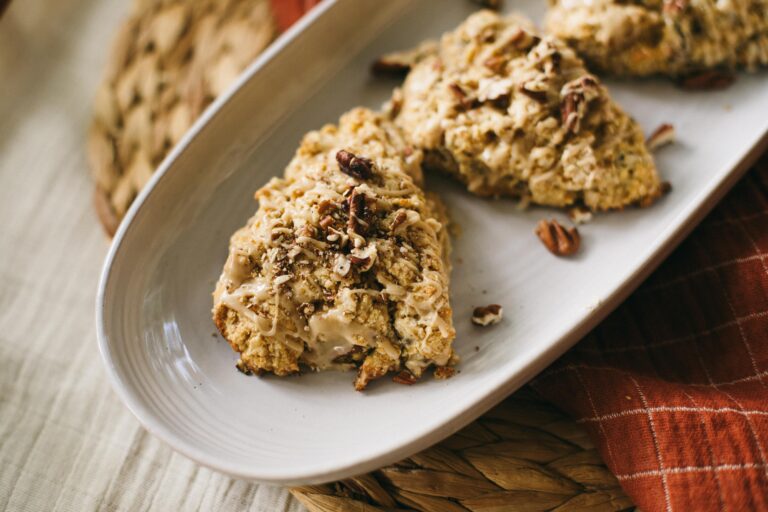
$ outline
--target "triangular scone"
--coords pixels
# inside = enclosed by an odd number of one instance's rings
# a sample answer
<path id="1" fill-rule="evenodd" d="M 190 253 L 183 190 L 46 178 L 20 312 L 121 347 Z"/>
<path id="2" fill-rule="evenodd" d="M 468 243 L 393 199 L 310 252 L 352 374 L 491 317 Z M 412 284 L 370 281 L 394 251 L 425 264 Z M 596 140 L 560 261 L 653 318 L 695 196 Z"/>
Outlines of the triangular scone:
<path id="1" fill-rule="evenodd" d="M 425 58 L 413 67 L 400 90 L 396 91 L 390 103 L 391 114 L 414 146 L 425 151 L 425 166 L 449 171 L 465 183 L 470 191 L 478 195 L 523 197 L 541 205 L 565 206 L 580 202 L 594 210 L 614 209 L 633 204 L 649 204 L 661 193 L 661 187 L 652 158 L 645 146 L 644 137 L 638 124 L 616 105 L 598 79 L 586 71 L 582 62 L 568 46 L 552 37 L 538 35 L 530 21 L 517 16 L 502 17 L 492 11 L 481 11 L 472 15 L 454 31 L 443 35 L 436 54 Z"/>
<path id="2" fill-rule="evenodd" d="M 755 68 L 768 65 L 768 0 L 639 0 L 628 2 L 621 0 L 550 0 L 550 9 L 547 15 L 546 27 L 553 34 L 571 45 L 596 69 L 617 75 L 643 76 L 657 74 L 676 76 L 687 75 L 715 68 Z"/>
<path id="3" fill-rule="evenodd" d="M 455 335 L 448 295 L 449 279 L 447 221 L 443 208 L 432 198 L 428 199 L 414 180 L 420 181 L 421 153 L 407 146 L 395 126 L 383 116 L 362 108 L 343 115 L 338 126 L 328 125 L 305 136 L 283 179 L 274 178 L 255 194 L 260 204 L 255 216 L 231 238 L 229 256 L 214 293 L 213 317 L 218 329 L 241 356 L 237 367 L 246 372 L 286 375 L 298 372 L 301 365 L 317 370 L 359 368 L 355 388 L 362 391 L 369 382 L 390 372 L 407 371 L 396 380 L 409 382 L 419 378 L 428 366 L 445 367 L 436 374 L 446 376 L 456 359 L 451 346 Z"/>

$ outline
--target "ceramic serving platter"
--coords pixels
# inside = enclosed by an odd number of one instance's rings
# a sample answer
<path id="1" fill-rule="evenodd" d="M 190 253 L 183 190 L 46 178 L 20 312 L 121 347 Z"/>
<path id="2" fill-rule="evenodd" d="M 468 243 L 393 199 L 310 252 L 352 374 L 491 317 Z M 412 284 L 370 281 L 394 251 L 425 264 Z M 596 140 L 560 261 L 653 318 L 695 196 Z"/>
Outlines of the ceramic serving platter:
<path id="1" fill-rule="evenodd" d="M 665 80 L 609 82 L 612 94 L 649 132 L 664 121 L 675 124 L 680 141 L 656 154 L 662 176 L 673 184 L 673 192 L 651 208 L 599 215 L 582 229 L 583 251 L 575 258 L 561 260 L 549 254 L 532 233 L 537 219 L 561 213 L 536 207 L 522 213 L 512 201 L 473 198 L 448 179 L 428 175 L 428 187 L 442 193 L 463 233 L 454 240 L 452 295 L 461 373 L 446 381 L 428 379 L 410 388 L 382 379 L 363 394 L 353 391 L 351 373 L 308 374 L 292 378 L 246 377 L 235 370 L 236 355 L 218 335 L 210 319 L 211 293 L 226 256 L 229 235 L 257 209 L 252 193 L 272 176 L 280 175 L 304 133 L 331 121 L 356 104 L 378 108 L 396 83 L 369 77 L 369 63 L 381 53 L 407 47 L 457 26 L 476 6 L 467 0 L 325 0 L 256 61 L 229 92 L 217 100 L 170 155 L 132 207 L 115 238 L 104 269 L 97 302 L 98 339 L 107 372 L 119 396 L 149 431 L 197 462 L 242 478 L 280 484 L 317 483 L 368 471 L 419 451 L 460 429 L 545 368 L 620 303 L 681 240 L 743 172 L 764 141 L 768 125 L 768 75 L 742 75 L 732 88 L 718 92 L 684 93 Z M 506 314 L 501 324 L 483 330 L 469 323 L 473 306 L 502 303 Z M 539 0 L 515 0 L 515 8 L 540 21 L 545 3 Z"/>

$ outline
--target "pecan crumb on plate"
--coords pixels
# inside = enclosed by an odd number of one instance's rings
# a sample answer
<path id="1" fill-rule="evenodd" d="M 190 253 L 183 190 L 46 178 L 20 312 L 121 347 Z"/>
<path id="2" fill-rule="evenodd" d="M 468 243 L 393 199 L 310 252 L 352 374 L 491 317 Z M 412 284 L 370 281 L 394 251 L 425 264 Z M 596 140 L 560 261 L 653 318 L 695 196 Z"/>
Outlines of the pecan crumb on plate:
<path id="1" fill-rule="evenodd" d="M 671 144 L 675 141 L 676 135 L 674 126 L 668 123 L 663 123 L 649 136 L 646 142 L 648 149 L 652 151 L 664 146 Z"/>
<path id="2" fill-rule="evenodd" d="M 569 218 L 573 223 L 578 225 L 587 223 L 592 220 L 593 216 L 592 212 L 588 209 L 582 206 L 576 206 L 569 209 L 567 213 Z"/>
<path id="3" fill-rule="evenodd" d="M 485 327 L 491 325 L 499 323 L 502 319 L 503 315 L 503 308 L 497 304 L 491 304 L 489 305 L 475 308 L 471 320 L 473 324 Z"/>
<path id="4" fill-rule="evenodd" d="M 535 232 L 546 248 L 552 253 L 558 256 L 567 256 L 575 254 L 579 250 L 580 244 L 580 236 L 576 227 L 566 228 L 561 225 L 554 219 L 550 220 L 542 219 L 538 224 Z"/>

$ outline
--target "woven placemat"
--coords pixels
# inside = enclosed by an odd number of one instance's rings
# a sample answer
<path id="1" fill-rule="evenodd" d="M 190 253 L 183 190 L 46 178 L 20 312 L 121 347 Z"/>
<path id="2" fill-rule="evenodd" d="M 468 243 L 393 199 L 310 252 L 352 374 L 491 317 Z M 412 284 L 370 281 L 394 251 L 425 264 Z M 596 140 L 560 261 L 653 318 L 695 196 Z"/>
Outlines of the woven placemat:
<path id="1" fill-rule="evenodd" d="M 269 0 L 135 0 L 132 13 L 117 33 L 102 84 L 96 95 L 93 123 L 88 135 L 88 158 L 96 184 L 95 204 L 100 220 L 109 234 L 114 234 L 118 224 L 138 192 L 148 180 L 157 166 L 211 101 L 228 87 L 239 74 L 275 37 L 276 31 Z"/>
<path id="2" fill-rule="evenodd" d="M 89 158 L 96 185 L 96 208 L 107 231 L 112 234 L 131 202 L 163 158 L 205 108 L 274 38 L 276 31 L 269 0 L 135 0 L 132 14 L 118 32 L 107 70 L 95 103 L 95 113 L 88 139 Z M 410 510 L 437 512 L 478 511 L 618 511 L 633 507 L 579 425 L 525 388 L 467 427 L 434 447 L 398 463 L 366 475 L 326 485 L 295 488 L 290 491 L 312 512 Z"/>
<path id="3" fill-rule="evenodd" d="M 437 445 L 398 463 L 360 477 L 325 485 L 294 488 L 290 491 L 312 512 L 363 512 L 401 510 L 433 512 L 477 512 L 600 511 L 611 512 L 632 509 L 632 503 L 622 490 L 617 480 L 607 469 L 587 436 L 586 431 L 563 413 L 542 400 L 530 389 L 524 387 L 472 424 Z"/>

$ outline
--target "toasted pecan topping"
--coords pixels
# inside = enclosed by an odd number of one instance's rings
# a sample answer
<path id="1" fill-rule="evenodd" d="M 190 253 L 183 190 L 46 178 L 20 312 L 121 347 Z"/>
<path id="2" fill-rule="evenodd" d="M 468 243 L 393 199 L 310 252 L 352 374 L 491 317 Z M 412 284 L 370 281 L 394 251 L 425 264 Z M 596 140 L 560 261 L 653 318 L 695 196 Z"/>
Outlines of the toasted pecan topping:
<path id="1" fill-rule="evenodd" d="M 485 60 L 483 64 L 487 68 L 493 72 L 497 74 L 501 74 L 504 70 L 507 60 L 504 56 L 492 56 Z"/>
<path id="2" fill-rule="evenodd" d="M 463 110 L 469 110 L 475 107 L 476 103 L 473 99 L 469 98 L 467 94 L 462 87 L 458 84 L 454 82 L 449 85 L 449 89 L 453 95 L 456 100 L 459 107 Z"/>
<path id="3" fill-rule="evenodd" d="M 358 257 L 350 254 L 349 258 L 350 262 L 355 265 L 360 266 L 366 266 L 369 262 L 370 264 L 371 258 L 369 257 Z"/>
<path id="4" fill-rule="evenodd" d="M 340 169 L 343 173 L 360 180 L 366 180 L 372 177 L 373 173 L 373 164 L 371 160 L 366 158 L 356 156 L 355 154 L 345 150 L 341 150 L 335 155 Z"/>
<path id="5" fill-rule="evenodd" d="M 333 202 L 329 200 L 324 200 L 319 203 L 318 208 L 318 212 L 320 215 L 324 215 L 329 212 L 335 209 L 337 205 Z"/>
<path id="6" fill-rule="evenodd" d="M 561 121 L 565 128 L 566 133 L 578 133 L 580 128 L 581 120 L 586 115 L 588 103 L 593 99 L 598 96 L 599 92 L 596 80 L 590 76 L 586 75 L 577 80 L 571 82 L 564 87 L 565 93 L 563 96 L 561 104 Z"/>
<path id="7" fill-rule="evenodd" d="M 519 91 L 535 101 L 542 103 L 547 103 L 547 94 L 546 90 L 534 90 L 530 88 L 527 84 L 520 84 Z"/>
<path id="8" fill-rule="evenodd" d="M 367 231 L 369 227 L 371 218 L 371 213 L 368 207 L 366 197 L 364 193 L 360 192 L 355 188 L 349 197 L 348 202 L 349 213 L 348 228 L 357 234 L 364 235 Z"/>
<path id="9" fill-rule="evenodd" d="M 393 232 L 394 231 L 407 219 L 407 215 L 406 212 L 401 210 L 402 211 L 398 211 L 393 220 L 391 228 Z"/>

